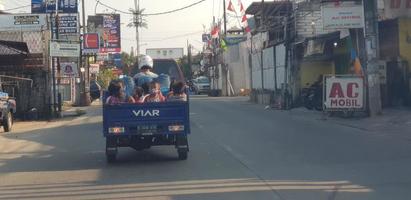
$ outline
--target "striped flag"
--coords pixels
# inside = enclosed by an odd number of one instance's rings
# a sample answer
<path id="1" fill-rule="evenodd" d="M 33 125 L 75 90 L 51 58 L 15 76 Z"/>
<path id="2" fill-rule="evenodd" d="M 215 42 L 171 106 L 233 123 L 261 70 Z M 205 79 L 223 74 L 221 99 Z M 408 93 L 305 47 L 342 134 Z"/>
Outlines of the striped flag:
<path id="1" fill-rule="evenodd" d="M 245 30 L 246 33 L 249 33 L 251 31 L 248 25 L 248 20 L 246 14 L 246 10 L 245 10 L 242 2 L 241 1 L 241 0 L 238 1 L 238 2 L 240 6 L 240 11 L 242 15 L 242 21 L 241 19 L 242 26 Z"/>
<path id="2" fill-rule="evenodd" d="M 230 0 L 229 3 L 227 10 L 232 12 L 236 13 L 234 6 L 232 3 L 232 1 Z"/>

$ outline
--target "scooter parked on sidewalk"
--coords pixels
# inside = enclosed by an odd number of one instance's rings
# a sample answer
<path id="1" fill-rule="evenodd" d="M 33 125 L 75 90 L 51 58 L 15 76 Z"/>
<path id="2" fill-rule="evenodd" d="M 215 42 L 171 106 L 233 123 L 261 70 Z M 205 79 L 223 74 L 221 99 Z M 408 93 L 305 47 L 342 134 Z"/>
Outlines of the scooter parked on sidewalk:
<path id="1" fill-rule="evenodd" d="M 323 109 L 323 98 L 322 93 L 323 93 L 322 89 L 322 84 L 317 82 L 315 83 L 309 87 L 302 90 L 303 104 L 307 109 L 312 110 L 314 109 L 318 111 L 322 111 Z"/>

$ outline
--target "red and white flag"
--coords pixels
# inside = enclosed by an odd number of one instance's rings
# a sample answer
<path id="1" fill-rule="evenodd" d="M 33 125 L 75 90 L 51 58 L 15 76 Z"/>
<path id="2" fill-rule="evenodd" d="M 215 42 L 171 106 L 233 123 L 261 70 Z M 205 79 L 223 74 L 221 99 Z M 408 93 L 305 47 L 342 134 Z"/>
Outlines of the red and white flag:
<path id="1" fill-rule="evenodd" d="M 230 0 L 229 3 L 227 10 L 232 12 L 236 13 L 234 6 L 232 3 L 232 1 Z"/>
<path id="2" fill-rule="evenodd" d="M 215 28 L 214 26 L 211 32 L 211 37 L 214 39 L 218 38 L 219 36 L 220 29 L 219 26 L 215 26 Z"/>
<path id="3" fill-rule="evenodd" d="M 245 10 L 243 5 L 241 1 L 241 0 L 238 1 L 238 2 L 240 6 L 240 11 L 242 15 L 242 19 L 241 22 L 242 26 L 245 30 L 246 33 L 249 33 L 251 31 L 248 25 L 248 20 L 246 14 L 246 10 Z"/>
<path id="4" fill-rule="evenodd" d="M 242 15 L 245 15 L 245 10 L 243 5 L 241 1 L 242 0 L 238 0 L 238 4 L 240 7 L 240 11 Z"/>

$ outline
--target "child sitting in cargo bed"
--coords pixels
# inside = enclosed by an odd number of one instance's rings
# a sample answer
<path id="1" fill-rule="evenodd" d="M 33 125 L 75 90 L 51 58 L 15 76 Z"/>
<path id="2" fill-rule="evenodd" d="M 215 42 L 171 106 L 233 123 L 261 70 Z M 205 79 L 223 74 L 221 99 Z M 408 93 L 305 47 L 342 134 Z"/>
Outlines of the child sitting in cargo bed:
<path id="1" fill-rule="evenodd" d="M 161 91 L 161 87 L 159 82 L 155 81 L 154 81 L 150 83 L 150 95 L 145 98 L 145 102 L 151 103 L 158 102 L 165 102 L 165 98 L 162 94 Z"/>
<path id="2" fill-rule="evenodd" d="M 186 87 L 184 83 L 180 81 L 178 82 L 174 82 L 171 86 L 171 91 L 168 96 L 167 101 L 169 102 L 186 101 L 187 101 L 187 94 L 185 93 L 185 89 Z"/>
<path id="3" fill-rule="evenodd" d="M 118 80 L 113 80 L 112 82 L 111 80 L 109 87 L 108 86 L 109 97 L 107 98 L 105 103 L 109 105 L 115 105 L 128 102 L 130 103 L 134 102 L 133 98 L 131 97 L 127 97 L 125 93 L 124 87 L 122 81 Z"/>

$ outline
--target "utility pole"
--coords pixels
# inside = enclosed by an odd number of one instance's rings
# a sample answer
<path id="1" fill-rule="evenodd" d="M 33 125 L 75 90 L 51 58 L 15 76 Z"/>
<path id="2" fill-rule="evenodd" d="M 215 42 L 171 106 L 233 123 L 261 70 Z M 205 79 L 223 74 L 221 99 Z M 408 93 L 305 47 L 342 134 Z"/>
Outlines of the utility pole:
<path id="1" fill-rule="evenodd" d="M 192 50 L 191 43 L 190 45 L 187 39 L 187 56 L 188 54 L 187 58 L 190 75 L 190 77 L 187 77 L 191 79 L 192 69 Z"/>
<path id="2" fill-rule="evenodd" d="M 89 74 L 89 67 L 88 58 L 87 56 L 79 55 L 81 56 L 80 63 L 80 68 L 83 64 L 83 62 L 86 66 L 84 67 L 84 76 L 83 74 L 79 77 L 82 77 L 81 84 L 82 82 L 82 89 L 80 90 L 83 90 L 81 98 L 83 99 L 83 103 L 81 103 L 85 106 L 90 105 L 91 102 L 90 101 L 89 91 L 86 90 L 89 89 L 89 82 L 90 78 Z M 83 15 L 82 22 L 82 34 L 85 35 L 83 34 L 87 33 L 86 19 L 85 6 L 85 2 L 86 1 L 82 0 L 82 17 Z M 80 71 L 80 73 L 83 73 L 81 70 Z M 85 60 L 82 59 L 86 58 L 85 59 Z"/>
<path id="3" fill-rule="evenodd" d="M 224 34 L 226 37 L 227 33 L 227 21 L 226 17 L 227 19 L 226 14 L 226 0 L 223 0 L 223 13 L 224 27 Z"/>
<path id="4" fill-rule="evenodd" d="M 260 64 L 261 70 L 261 87 L 264 92 L 264 65 L 263 48 L 265 47 L 261 46 Z M 261 19 L 260 24 L 262 31 L 261 29 L 261 33 L 263 32 L 265 28 L 264 21 L 264 0 L 262 0 L 261 3 L 260 10 L 261 14 L 260 19 Z"/>
<path id="5" fill-rule="evenodd" d="M 135 6 L 135 18 L 136 34 L 136 56 L 138 57 L 140 53 L 140 47 L 139 43 L 140 39 L 139 32 L 140 16 L 141 15 L 140 10 L 140 0 L 134 0 Z M 138 58 L 137 61 L 138 63 Z"/>
<path id="6" fill-rule="evenodd" d="M 366 59 L 366 65 L 364 74 L 366 82 L 368 87 L 367 90 L 368 95 L 367 100 L 369 115 L 373 116 L 381 114 L 382 110 L 381 95 L 379 78 L 378 71 L 379 48 L 378 35 L 378 14 L 377 1 L 371 0 L 363 0 L 364 8 L 365 23 L 364 30 L 365 43 Z"/>

